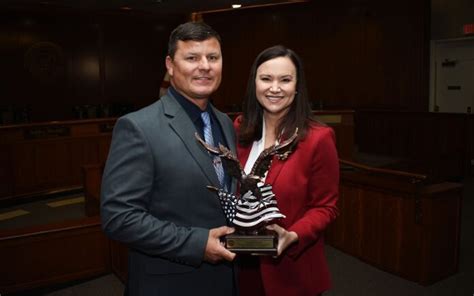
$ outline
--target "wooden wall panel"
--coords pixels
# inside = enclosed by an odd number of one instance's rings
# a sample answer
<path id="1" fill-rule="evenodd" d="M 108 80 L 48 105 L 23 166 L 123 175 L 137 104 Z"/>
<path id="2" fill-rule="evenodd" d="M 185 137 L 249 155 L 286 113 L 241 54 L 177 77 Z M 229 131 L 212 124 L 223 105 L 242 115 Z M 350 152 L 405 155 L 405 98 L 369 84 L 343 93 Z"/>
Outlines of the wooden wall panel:
<path id="1" fill-rule="evenodd" d="M 26 121 L 34 122 L 77 119 L 79 115 L 77 107 L 92 106 L 99 108 L 107 107 L 112 116 L 149 104 L 158 98 L 158 91 L 165 72 L 164 61 L 169 33 L 178 24 L 186 20 L 186 15 L 155 16 L 144 12 L 104 12 L 61 10 L 26 10 L 0 11 L 2 22 L 0 33 L 1 40 L 0 55 L 9 59 L 2 59 L 0 78 L 3 83 L 0 89 L 0 123 L 22 123 Z M 82 115 L 86 118 L 107 117 L 96 110 L 89 113 L 83 111 Z M 27 118 L 21 118 L 23 109 L 27 110 Z"/>
<path id="2" fill-rule="evenodd" d="M 100 215 L 100 197 L 102 176 L 104 165 L 102 164 L 90 164 L 83 167 L 84 190 L 85 196 L 85 208 L 87 216 L 96 216 Z M 117 241 L 110 240 L 110 260 L 111 270 L 124 282 L 126 282 L 128 271 L 128 246 Z"/>
<path id="3" fill-rule="evenodd" d="M 53 190 L 82 187 L 83 181 L 83 175 L 81 169 L 84 165 L 93 164 L 103 164 L 107 159 L 115 118 L 74 121 L 67 121 L 39 124 L 31 124 L 12 126 L 0 128 L 0 134 L 4 139 L 0 144 L 0 148 L 6 153 L 0 156 L 6 160 L 0 164 L 0 173 L 9 174 L 10 182 L 0 185 L 0 199 L 10 199 L 24 195 L 30 195 Z M 349 110 L 333 111 L 315 112 L 316 116 L 335 130 L 336 138 L 336 145 L 340 157 L 351 160 L 354 149 L 354 112 Z"/>
<path id="4" fill-rule="evenodd" d="M 33 163 L 26 164 L 23 170 L 26 174 L 27 169 L 35 172 L 34 179 L 40 187 L 39 189 L 49 187 L 53 184 L 58 184 L 58 187 L 64 187 L 70 179 L 68 172 L 72 171 L 70 164 L 71 147 L 70 143 L 64 143 L 52 140 L 48 140 L 44 141 L 39 141 L 33 144 L 31 143 L 21 143 L 20 145 L 33 148 L 33 152 L 34 158 Z M 17 157 L 22 157 L 22 155 L 18 155 Z"/>
<path id="5" fill-rule="evenodd" d="M 251 64 L 258 53 L 266 47 L 280 43 L 294 49 L 304 60 L 311 98 L 315 108 L 347 109 L 376 108 L 423 111 L 428 109 L 428 56 L 429 0 L 404 0 L 382 5 L 377 0 L 337 2 L 317 1 L 204 14 L 203 19 L 210 24 L 221 34 L 223 41 L 224 65 L 223 82 L 219 91 L 213 96 L 217 105 L 225 111 L 236 111 L 241 104 Z M 6 100 L 0 104 L 1 110 L 30 108 L 30 121 L 73 119 L 78 115 L 75 105 L 114 105 L 113 112 L 121 112 L 146 105 L 157 99 L 158 90 L 165 71 L 164 62 L 169 32 L 178 24 L 186 20 L 186 16 L 168 17 L 134 13 L 97 14 L 75 12 L 15 11 L 1 13 L 4 24 L 0 30 L 6 41 L 0 53 L 10 58 L 0 72 L 0 78 L 6 83 L 0 94 Z M 31 67 L 25 67 L 25 60 L 34 47 L 46 43 L 50 44 L 49 50 L 58 57 L 43 67 L 45 73 L 40 71 L 40 59 Z"/>
<path id="6" fill-rule="evenodd" d="M 83 165 L 82 167 L 84 196 L 85 198 L 85 212 L 87 216 L 95 216 L 100 215 L 100 201 L 101 183 L 104 164 L 92 163 L 91 164 Z"/>
<path id="7" fill-rule="evenodd" d="M 346 1 L 335 3 L 316 1 L 269 7 L 203 14 L 203 19 L 217 30 L 223 38 L 224 66 L 222 86 L 215 96 L 217 105 L 225 110 L 239 107 L 245 90 L 250 67 L 257 54 L 262 50 L 272 45 L 283 44 L 295 50 L 304 60 L 310 95 L 315 107 L 356 109 L 361 108 L 381 108 L 423 111 L 428 109 L 428 45 L 429 37 L 426 33 L 428 26 L 429 2 L 424 0 L 411 1 L 405 0 L 382 5 L 377 0 L 367 1 Z M 229 23 L 240 24 L 229 27 Z"/>
<path id="8" fill-rule="evenodd" d="M 0 180 L 3 180 L 0 183 L 0 196 L 8 196 L 12 194 L 13 190 L 13 181 L 11 168 L 12 166 L 11 158 L 9 157 L 11 154 L 8 147 L 0 144 Z"/>
<path id="9" fill-rule="evenodd" d="M 361 110 L 356 113 L 356 142 L 360 152 L 389 156 L 398 159 L 398 163 L 393 165 L 401 169 L 424 173 L 436 180 L 455 179 L 470 174 L 472 154 L 472 128 L 473 116 L 468 114 L 456 114 L 421 112 L 405 112 L 374 110 Z"/>
<path id="10" fill-rule="evenodd" d="M 180 23 L 179 19 L 170 20 L 158 17 L 152 19 L 136 17 L 128 19 L 123 15 L 109 18 L 102 26 L 104 65 L 105 76 L 104 83 L 104 92 L 107 102 L 121 102 L 131 104 L 137 108 L 150 104 L 159 98 L 159 89 L 165 73 L 165 60 L 169 35 L 174 26 Z"/>
<path id="11" fill-rule="evenodd" d="M 81 221 L 76 221 L 59 225 L 49 225 L 25 230 L 21 233 L 9 231 L 0 233 L 0 255 L 1 267 L 0 290 L 6 294 L 65 282 L 94 276 L 105 273 L 109 270 L 108 241 L 102 233 L 98 217 Z"/>
<path id="12" fill-rule="evenodd" d="M 30 108 L 31 121 L 38 121 L 52 119 L 74 118 L 73 105 L 90 102 L 99 97 L 99 84 L 96 78 L 97 49 L 95 45 L 97 36 L 94 27 L 88 23 L 88 17 L 70 13 L 34 12 L 14 12 L 2 11 L 1 16 L 6 23 L 2 28 L 0 32 L 10 36 L 9 42 L 0 49 L 4 53 L 8 53 L 8 63 L 0 71 L 0 76 L 6 85 L 0 91 L 4 99 L 0 106 L 5 108 L 9 105 L 14 109 Z"/>
<path id="13" fill-rule="evenodd" d="M 361 219 L 360 226 L 360 253 L 363 258 L 367 258 L 367 262 L 374 264 L 380 261 L 380 247 L 381 240 L 379 239 L 381 223 L 379 222 L 380 216 L 381 200 L 377 198 L 377 194 L 371 195 L 360 194 L 360 206 L 362 211 L 359 219 Z"/>
<path id="14" fill-rule="evenodd" d="M 402 206 L 400 210 L 401 218 L 402 218 L 399 224 L 399 238 L 400 240 L 397 247 L 399 248 L 399 257 L 394 269 L 398 273 L 407 278 L 413 279 L 418 278 L 420 274 L 424 272 L 422 269 L 422 264 L 414 264 L 414 262 L 423 262 L 423 255 L 422 245 L 420 242 L 424 229 L 417 219 L 417 202 L 414 196 L 412 196 L 407 198 L 403 199 Z M 426 215 L 426 210 L 422 212 Z"/>
<path id="15" fill-rule="evenodd" d="M 80 169 L 82 165 L 90 163 L 99 163 L 99 141 L 94 139 L 88 138 L 80 139 L 69 142 L 70 147 L 69 148 L 71 152 L 68 160 L 70 168 L 70 181 L 71 183 L 79 181 L 78 185 L 81 186 L 82 174 Z"/>
<path id="16" fill-rule="evenodd" d="M 128 248 L 125 244 L 110 240 L 110 248 L 111 268 L 114 273 L 118 276 L 121 281 L 125 283 L 127 279 L 128 273 Z"/>
<path id="17" fill-rule="evenodd" d="M 352 254 L 359 254 L 362 249 L 362 237 L 363 239 L 362 230 L 362 209 L 361 196 L 358 191 L 354 188 L 345 187 L 341 186 L 343 194 L 342 196 L 350 196 L 354 198 L 340 198 L 340 202 L 345 206 L 342 208 L 340 208 L 340 213 L 346 213 L 340 216 L 344 222 L 342 226 L 344 227 L 343 230 L 344 235 L 342 243 L 348 246 L 348 251 Z M 350 211 L 345 209 L 351 209 Z"/>
<path id="18" fill-rule="evenodd" d="M 0 173 L 4 172 L 9 175 L 9 183 L 1 186 L 1 191 L 0 199 L 10 199 L 62 189 L 82 187 L 82 176 L 81 167 L 86 164 L 97 163 L 104 163 L 107 157 L 111 138 L 111 133 L 115 118 L 103 119 L 76 121 L 67 121 L 45 124 L 32 124 L 4 127 L 0 129 L 0 135 L 6 136 L 0 144 L 0 149 L 7 153 L 2 156 L 6 161 L 1 163 Z"/>
<path id="19" fill-rule="evenodd" d="M 425 280 L 432 279 L 439 279 L 443 277 L 436 271 L 443 270 L 447 272 L 455 272 L 458 268 L 459 251 L 458 246 L 460 235 L 460 222 L 458 218 L 461 214 L 461 199 L 455 198 L 447 192 L 437 192 L 432 198 L 427 200 L 423 205 L 423 212 L 427 214 L 424 219 L 425 225 L 429 230 L 423 234 L 426 238 L 425 242 L 430 241 L 438 241 L 438 246 L 427 244 L 423 244 L 423 255 L 425 256 L 426 276 Z M 456 250 L 453 252 L 446 252 L 446 250 Z"/>
<path id="20" fill-rule="evenodd" d="M 405 278 L 425 285 L 430 284 L 455 273 L 458 267 L 461 196 L 462 185 L 454 183 L 425 184 L 422 180 L 425 176 L 417 176 L 402 172 L 379 170 L 368 167 L 358 165 L 351 171 L 345 170 L 341 172 L 340 198 L 338 202 L 340 215 L 327 231 L 327 243 L 374 266 Z"/>
<path id="21" fill-rule="evenodd" d="M 36 161 L 36 147 L 20 144 L 19 144 L 14 146 L 10 146 L 12 154 L 9 156 L 13 158 L 14 167 L 11 168 L 12 175 L 14 176 L 14 194 L 19 191 L 21 192 L 22 190 L 29 189 L 29 184 L 35 184 L 41 182 L 37 182 Z"/>

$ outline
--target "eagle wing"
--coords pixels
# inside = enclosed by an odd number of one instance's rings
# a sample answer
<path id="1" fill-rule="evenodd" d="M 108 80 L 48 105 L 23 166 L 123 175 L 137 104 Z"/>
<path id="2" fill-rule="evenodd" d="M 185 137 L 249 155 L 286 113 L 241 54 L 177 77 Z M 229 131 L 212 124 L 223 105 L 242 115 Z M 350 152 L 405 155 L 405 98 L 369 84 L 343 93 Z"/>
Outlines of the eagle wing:
<path id="1" fill-rule="evenodd" d="M 245 175 L 245 173 L 237 157 L 226 147 L 219 143 L 219 147 L 214 147 L 208 144 L 195 132 L 195 136 L 197 140 L 206 150 L 215 155 L 221 158 L 221 160 L 225 169 L 226 173 L 235 178 L 240 182 Z"/>
<path id="2" fill-rule="evenodd" d="M 297 128 L 292 136 L 288 139 L 278 145 L 274 145 L 262 151 L 257 159 L 254 164 L 251 171 L 251 175 L 260 176 L 258 177 L 263 178 L 266 173 L 269 169 L 274 155 L 277 155 L 278 159 L 285 160 L 293 150 L 296 145 L 295 139 L 297 138 L 298 130 Z"/>
<path id="3" fill-rule="evenodd" d="M 262 151 L 256 160 L 253 166 L 250 174 L 254 176 L 258 176 L 258 177 L 263 179 L 267 171 L 269 170 L 270 166 L 273 156 L 275 153 L 275 145 L 272 146 Z"/>
<path id="4" fill-rule="evenodd" d="M 221 144 L 219 146 L 220 153 L 221 152 L 219 155 L 220 156 L 224 166 L 226 172 L 231 176 L 235 178 L 240 181 L 245 175 L 244 169 L 235 154 L 234 154 L 226 147 Z"/>

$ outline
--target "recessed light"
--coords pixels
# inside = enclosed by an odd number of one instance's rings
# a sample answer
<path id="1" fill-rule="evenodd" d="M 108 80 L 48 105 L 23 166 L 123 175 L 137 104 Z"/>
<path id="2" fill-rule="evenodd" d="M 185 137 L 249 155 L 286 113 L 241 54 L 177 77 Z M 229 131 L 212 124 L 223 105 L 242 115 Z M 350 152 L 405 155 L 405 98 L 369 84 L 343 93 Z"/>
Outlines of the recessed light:
<path id="1" fill-rule="evenodd" d="M 232 4 L 232 8 L 237 9 L 235 8 L 239 8 L 243 5 L 239 4 Z"/>

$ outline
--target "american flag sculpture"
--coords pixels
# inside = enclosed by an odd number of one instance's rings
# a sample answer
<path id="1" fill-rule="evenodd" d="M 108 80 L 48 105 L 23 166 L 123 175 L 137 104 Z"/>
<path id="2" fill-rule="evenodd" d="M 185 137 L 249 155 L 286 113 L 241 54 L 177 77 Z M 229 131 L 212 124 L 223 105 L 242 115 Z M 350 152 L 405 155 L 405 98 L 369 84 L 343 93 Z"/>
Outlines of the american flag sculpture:
<path id="1" fill-rule="evenodd" d="M 216 191 L 227 219 L 232 224 L 241 232 L 251 232 L 260 229 L 275 219 L 286 218 L 278 209 L 276 197 L 272 190 L 272 185 L 266 184 L 263 180 L 270 167 L 274 156 L 281 160 L 286 160 L 296 146 L 297 128 L 294 133 L 290 138 L 279 144 L 270 147 L 261 152 L 254 164 L 250 173 L 246 174 L 239 161 L 235 155 L 226 147 L 220 144 L 218 148 L 209 145 L 199 137 L 198 133 L 194 134 L 199 143 L 205 147 L 207 151 L 221 158 L 223 164 L 226 172 L 231 176 L 237 179 L 240 185 L 240 192 L 244 194 L 239 196 L 229 193 L 226 190 L 212 186 L 207 186 L 211 190 Z"/>

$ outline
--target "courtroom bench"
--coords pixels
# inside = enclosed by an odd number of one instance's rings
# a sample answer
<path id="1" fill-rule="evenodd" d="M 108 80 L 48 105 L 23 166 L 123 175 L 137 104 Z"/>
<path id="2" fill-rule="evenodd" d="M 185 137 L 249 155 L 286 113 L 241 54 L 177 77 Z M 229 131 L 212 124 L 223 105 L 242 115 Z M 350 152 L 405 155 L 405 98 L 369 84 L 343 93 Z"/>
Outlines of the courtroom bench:
<path id="1" fill-rule="evenodd" d="M 105 162 L 110 144 L 112 131 L 116 118 L 104 118 L 102 119 L 78 120 L 12 125 L 0 125 L 0 180 L 0 204 L 21 202 L 26 199 L 44 196 L 53 192 L 77 190 L 82 189 L 82 181 L 81 166 L 90 163 L 100 163 Z"/>
<path id="2" fill-rule="evenodd" d="M 0 294 L 7 295 L 56 285 L 76 280 L 86 279 L 111 272 L 109 251 L 110 247 L 109 241 L 101 231 L 99 216 L 72 221 L 27 227 L 20 229 L 0 231 L 0 283 Z"/>
<path id="3" fill-rule="evenodd" d="M 427 176 L 400 171 L 376 168 L 348 161 L 341 160 L 340 196 L 338 203 L 340 215 L 327 230 L 327 242 L 336 248 L 376 267 L 424 285 L 428 285 L 454 274 L 458 271 L 462 188 L 462 184 L 447 182 L 429 184 Z"/>
<path id="4" fill-rule="evenodd" d="M 456 273 L 458 269 L 461 199 L 462 186 L 457 183 L 446 182 L 430 184 L 426 176 L 407 172 L 375 168 L 341 159 L 340 197 L 338 203 L 340 215 L 329 227 L 326 233 L 327 243 L 340 250 L 379 268 L 423 285 L 428 285 Z M 103 165 L 90 165 L 84 167 L 86 207 L 90 207 L 90 214 L 94 215 L 99 212 L 100 183 Z M 126 259 L 127 247 L 114 241 L 111 250 L 111 269 L 122 279 L 126 279 L 127 265 Z"/>
<path id="5" fill-rule="evenodd" d="M 81 166 L 93 163 L 105 163 L 107 157 L 116 118 L 103 118 L 96 119 L 61 121 L 12 125 L 0 125 L 0 179 L 4 182 L 0 182 L 0 205 L 12 204 L 36 197 L 47 195 L 52 192 L 78 190 L 82 189 L 82 179 Z M 323 111 L 313 111 L 316 117 L 334 129 L 337 138 L 336 145 L 340 157 L 351 160 L 354 143 L 354 112 L 349 110 L 325 110 Z M 234 118 L 240 113 L 229 113 L 230 117 Z"/>

